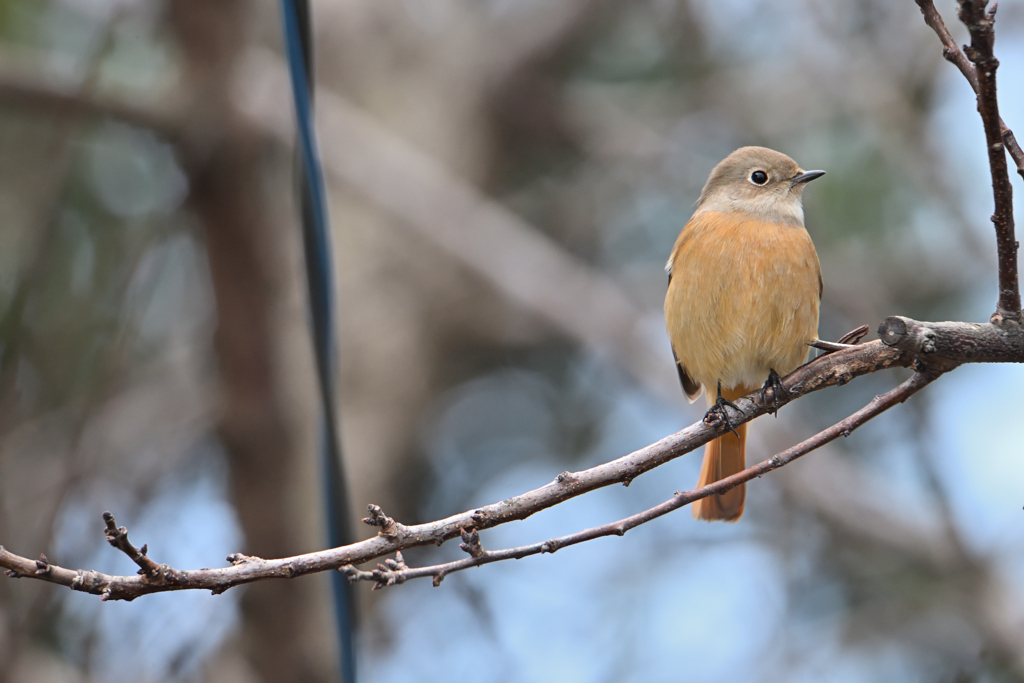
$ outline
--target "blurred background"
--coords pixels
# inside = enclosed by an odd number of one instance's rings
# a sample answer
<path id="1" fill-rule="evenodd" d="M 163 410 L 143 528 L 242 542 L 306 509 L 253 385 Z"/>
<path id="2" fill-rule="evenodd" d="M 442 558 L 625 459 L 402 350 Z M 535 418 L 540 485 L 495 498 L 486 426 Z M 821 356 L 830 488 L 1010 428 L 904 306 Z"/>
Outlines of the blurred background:
<path id="1" fill-rule="evenodd" d="M 971 91 L 911 2 L 609 0 L 350 0 L 313 3 L 317 51 L 318 125 L 331 196 L 340 323 L 341 419 L 355 517 L 372 501 L 404 523 L 423 522 L 507 497 L 634 450 L 700 419 L 705 406 L 683 401 L 663 326 L 664 262 L 712 166 L 739 145 L 764 144 L 829 173 L 806 193 L 807 222 L 821 258 L 825 286 L 820 333 L 826 340 L 897 313 L 927 320 L 987 320 L 995 305 L 995 252 L 984 138 Z M 269 0 L 2 0 L 0 21 L 0 544 L 23 556 L 45 553 L 56 564 L 130 575 L 135 566 L 103 542 L 101 512 L 110 509 L 157 561 L 183 568 L 222 566 L 231 551 L 277 557 L 320 549 L 325 543 L 315 387 L 292 166 L 293 111 L 281 49 L 279 7 Z M 364 681 L 1024 681 L 1024 445 L 1019 436 L 1022 367 L 965 366 L 851 436 L 749 486 L 747 513 L 738 525 L 698 525 L 685 510 L 616 538 L 452 575 L 437 589 L 424 580 L 374 593 L 360 584 L 359 664 Z M 174 593 L 114 604 L 34 581 L 0 579 L 0 683 L 113 681 L 334 681 L 338 667 L 326 576 L 206 593 Z M 699 451 L 636 480 L 481 535 L 489 549 L 529 543 L 614 520 L 654 505 L 697 481 Z M 753 425 L 749 459 L 760 460 L 836 421 L 904 378 L 888 371 L 815 395 Z M 1003 119 L 1024 131 L 1024 8 L 1005 1 L 996 24 Z M 454 544 L 406 553 L 409 564 L 433 563 L 460 555 Z M 960 43 L 967 39 L 951 0 L 937 4 Z"/>

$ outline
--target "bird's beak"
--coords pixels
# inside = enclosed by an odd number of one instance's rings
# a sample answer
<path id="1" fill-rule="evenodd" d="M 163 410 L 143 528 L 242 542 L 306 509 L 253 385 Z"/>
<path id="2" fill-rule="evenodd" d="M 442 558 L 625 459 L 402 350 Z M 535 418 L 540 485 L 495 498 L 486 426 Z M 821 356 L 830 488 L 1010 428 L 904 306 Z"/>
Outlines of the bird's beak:
<path id="1" fill-rule="evenodd" d="M 821 170 L 805 171 L 789 180 L 793 186 L 794 185 L 808 182 L 825 175 L 825 171 Z"/>

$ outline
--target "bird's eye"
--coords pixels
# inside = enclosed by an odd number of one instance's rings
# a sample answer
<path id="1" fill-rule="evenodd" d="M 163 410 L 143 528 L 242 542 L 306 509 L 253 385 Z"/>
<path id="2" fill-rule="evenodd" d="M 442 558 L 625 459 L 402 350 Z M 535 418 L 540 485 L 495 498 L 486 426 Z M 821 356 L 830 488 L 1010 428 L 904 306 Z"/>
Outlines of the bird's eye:
<path id="1" fill-rule="evenodd" d="M 768 177 L 767 173 L 761 170 L 756 170 L 750 175 L 750 179 L 754 184 L 759 185 L 763 185 L 768 182 Z"/>

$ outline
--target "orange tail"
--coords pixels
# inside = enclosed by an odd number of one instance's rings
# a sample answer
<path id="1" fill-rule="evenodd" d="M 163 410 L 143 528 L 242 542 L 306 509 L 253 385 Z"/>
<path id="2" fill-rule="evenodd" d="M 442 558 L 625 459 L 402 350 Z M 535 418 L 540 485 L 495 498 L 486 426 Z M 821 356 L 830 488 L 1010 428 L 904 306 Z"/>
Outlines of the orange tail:
<path id="1" fill-rule="evenodd" d="M 707 443 L 701 472 L 697 486 L 702 487 L 742 471 L 745 467 L 745 447 L 747 431 L 747 423 L 735 427 L 738 437 L 729 432 Z M 742 484 L 721 495 L 713 495 L 695 502 L 692 506 L 692 513 L 695 519 L 709 521 L 737 521 L 742 515 L 745 498 L 745 484 Z M 723 396 L 729 400 L 733 400 L 750 392 L 747 387 L 738 387 L 730 391 L 723 391 Z"/>
<path id="2" fill-rule="evenodd" d="M 702 468 L 697 486 L 702 487 L 742 471 L 745 467 L 745 447 L 747 428 L 746 423 L 735 428 L 739 438 L 729 432 L 707 443 Z M 741 484 L 721 495 L 713 495 L 695 502 L 692 507 L 694 519 L 710 521 L 720 520 L 727 521 L 737 521 L 743 513 L 745 494 L 745 484 Z"/>

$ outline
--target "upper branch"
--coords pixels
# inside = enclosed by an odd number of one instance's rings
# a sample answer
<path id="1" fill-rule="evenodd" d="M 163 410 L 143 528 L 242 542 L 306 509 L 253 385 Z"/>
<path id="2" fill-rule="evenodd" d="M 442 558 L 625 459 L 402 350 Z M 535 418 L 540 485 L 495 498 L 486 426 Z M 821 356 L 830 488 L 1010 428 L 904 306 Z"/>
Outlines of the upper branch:
<path id="1" fill-rule="evenodd" d="M 959 0 L 959 17 L 968 29 L 972 43 L 961 52 L 934 6 L 932 0 L 916 0 L 927 25 L 935 31 L 943 45 L 943 55 L 964 74 L 977 96 L 978 109 L 984 125 L 991 174 L 995 208 L 992 216 L 997 238 L 999 293 L 996 311 L 991 320 L 998 325 L 1005 321 L 1020 322 L 1022 317 L 1017 262 L 1018 243 L 1015 238 L 1011 187 L 1005 152 L 1009 151 L 1017 165 L 1018 172 L 1024 179 L 1024 155 L 1012 132 L 999 117 L 995 72 L 1000 64 L 994 55 L 994 25 L 997 2 L 986 12 L 987 0 Z"/>
<path id="2" fill-rule="evenodd" d="M 995 208 L 992 218 L 996 231 L 998 260 L 999 290 L 997 309 L 991 320 L 999 325 L 1006 320 L 1020 322 L 1022 317 L 1018 275 L 1017 256 L 1018 245 L 1015 238 L 1012 204 L 1012 192 L 1005 155 L 1007 149 L 1016 163 L 1018 173 L 1024 178 L 1024 153 L 1010 130 L 999 116 L 996 85 L 996 71 L 999 64 L 993 53 L 996 3 L 986 12 L 987 0 L 959 0 L 959 17 L 969 30 L 972 42 L 961 51 L 934 6 L 932 0 L 916 0 L 927 25 L 935 31 L 943 45 L 943 56 L 962 72 L 977 96 L 978 108 L 984 126 L 992 180 Z"/>
<path id="3" fill-rule="evenodd" d="M 984 125 L 991 173 L 995 208 L 992 218 L 996 231 L 999 268 L 999 296 L 995 321 L 1010 320 L 1021 322 L 1021 303 L 1018 278 L 1017 255 L 1018 246 L 1014 232 L 1012 189 L 1009 178 L 997 98 L 996 73 L 999 63 L 993 53 L 996 2 L 986 11 L 987 0 L 959 0 L 959 16 L 971 34 L 971 46 L 965 46 L 965 53 L 974 65 L 978 83 L 977 92 L 978 109 Z"/>
<path id="4" fill-rule="evenodd" d="M 968 81 L 977 96 L 979 90 L 979 85 L 977 73 L 974 67 L 961 50 L 947 28 L 941 16 L 934 7 L 932 0 L 915 0 L 923 14 L 925 22 L 938 36 L 943 46 L 943 56 L 958 68 Z M 1000 130 L 1003 142 L 1016 164 L 1018 174 L 1024 179 L 1024 151 L 1017 142 L 1011 129 L 1000 119 Z"/>

